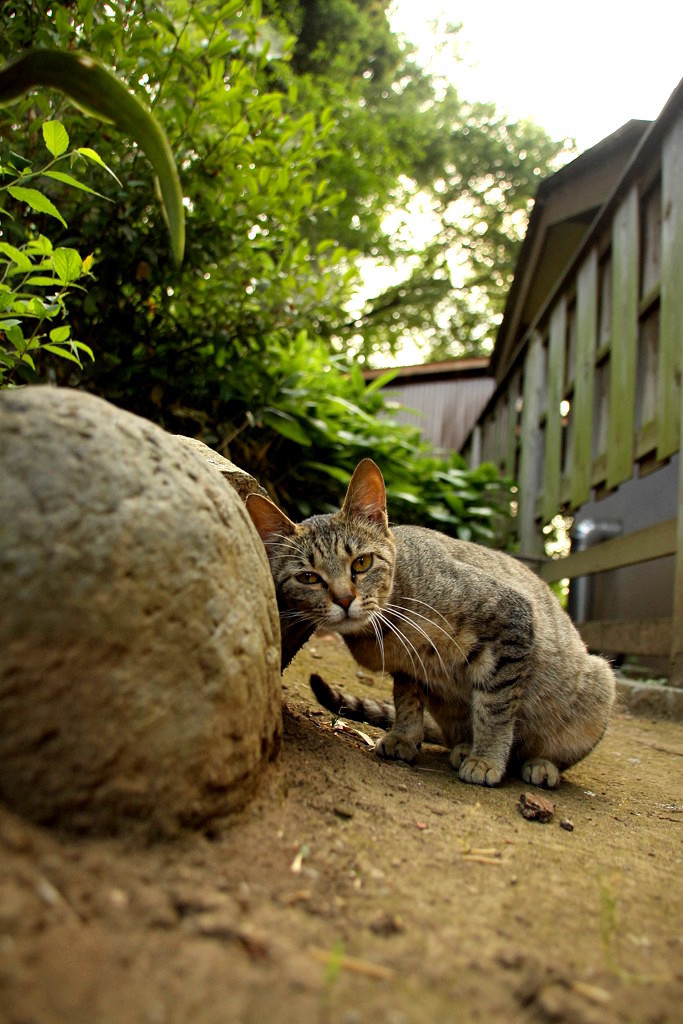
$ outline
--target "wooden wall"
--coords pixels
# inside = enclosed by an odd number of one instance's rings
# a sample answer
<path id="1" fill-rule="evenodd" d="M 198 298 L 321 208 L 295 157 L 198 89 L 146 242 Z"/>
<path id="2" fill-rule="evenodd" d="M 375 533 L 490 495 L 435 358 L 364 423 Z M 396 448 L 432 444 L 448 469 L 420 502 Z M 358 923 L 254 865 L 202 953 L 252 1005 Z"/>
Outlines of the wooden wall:
<path id="1" fill-rule="evenodd" d="M 672 555 L 676 557 L 673 615 L 670 620 L 585 623 L 580 628 L 588 643 L 613 652 L 669 654 L 673 681 L 683 685 L 683 470 L 680 474 L 678 516 L 556 561 L 544 560 L 543 527 L 560 511 L 574 513 L 591 498 L 613 491 L 626 481 L 661 467 L 681 448 L 683 345 L 683 113 L 680 102 L 663 122 L 656 122 L 541 311 L 525 333 L 519 355 L 497 387 L 468 442 L 470 461 L 491 460 L 519 480 L 518 530 L 520 554 L 537 559 L 540 575 L 548 581 L 572 578 Z"/>
<path id="2" fill-rule="evenodd" d="M 406 407 L 395 415 L 398 421 L 418 426 L 424 438 L 442 449 L 459 451 L 482 410 L 493 392 L 495 385 L 494 378 L 486 376 L 445 377 L 434 380 L 417 378 L 406 382 L 396 380 L 387 386 L 387 395 Z"/>

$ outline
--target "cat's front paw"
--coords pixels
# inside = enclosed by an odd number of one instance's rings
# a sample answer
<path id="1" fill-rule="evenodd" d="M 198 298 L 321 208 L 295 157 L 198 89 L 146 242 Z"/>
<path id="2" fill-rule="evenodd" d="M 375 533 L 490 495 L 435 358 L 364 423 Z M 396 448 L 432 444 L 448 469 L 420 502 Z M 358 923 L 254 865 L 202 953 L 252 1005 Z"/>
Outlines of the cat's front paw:
<path id="1" fill-rule="evenodd" d="M 545 759 L 539 758 L 524 763 L 521 770 L 521 776 L 523 781 L 537 786 L 541 786 L 552 789 L 558 787 L 561 780 L 561 776 L 557 767 L 551 762 Z"/>
<path id="2" fill-rule="evenodd" d="M 466 759 L 470 756 L 471 748 L 471 743 L 459 743 L 452 748 L 450 752 L 449 758 L 451 766 L 457 771 L 458 771 Z"/>
<path id="3" fill-rule="evenodd" d="M 391 731 L 380 738 L 377 742 L 375 748 L 377 755 L 385 759 L 396 760 L 400 760 L 410 764 L 417 758 L 418 746 L 414 741 L 402 734 Z"/>
<path id="4" fill-rule="evenodd" d="M 467 783 L 490 786 L 496 785 L 502 780 L 504 770 L 480 757 L 467 756 L 461 765 L 458 773 L 461 780 Z"/>

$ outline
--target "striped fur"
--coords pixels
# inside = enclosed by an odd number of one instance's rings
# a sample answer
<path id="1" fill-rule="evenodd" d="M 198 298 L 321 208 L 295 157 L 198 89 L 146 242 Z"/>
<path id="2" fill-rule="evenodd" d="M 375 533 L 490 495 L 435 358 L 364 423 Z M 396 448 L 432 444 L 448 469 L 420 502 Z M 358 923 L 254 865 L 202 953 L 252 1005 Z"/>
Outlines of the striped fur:
<path id="1" fill-rule="evenodd" d="M 392 715 L 385 706 L 342 694 L 316 677 L 311 681 L 320 703 L 336 712 L 389 728 L 377 745 L 378 756 L 412 762 L 424 740 L 444 743 L 451 749 L 451 762 L 464 782 L 496 785 L 510 768 L 519 769 L 526 782 L 553 787 L 560 783 L 560 773 L 590 752 L 605 731 L 615 694 L 614 676 L 607 662 L 589 655 L 575 628 L 547 586 L 526 567 L 509 556 L 418 527 L 387 525 L 384 484 L 378 467 L 366 459 L 356 469 L 340 512 L 293 523 L 273 504 L 259 495 L 250 495 L 246 506 L 265 544 L 275 584 L 283 630 L 325 628 L 339 631 L 357 662 L 367 669 L 391 673 L 394 684 Z"/>

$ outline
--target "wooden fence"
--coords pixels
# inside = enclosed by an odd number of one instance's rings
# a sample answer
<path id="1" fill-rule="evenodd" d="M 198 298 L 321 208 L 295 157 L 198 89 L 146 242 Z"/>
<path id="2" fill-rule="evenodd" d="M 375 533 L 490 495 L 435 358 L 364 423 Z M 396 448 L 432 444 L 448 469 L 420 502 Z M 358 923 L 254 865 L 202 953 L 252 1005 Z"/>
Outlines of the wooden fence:
<path id="1" fill-rule="evenodd" d="M 538 572 L 548 582 L 587 575 L 672 555 L 676 556 L 672 618 L 633 622 L 604 621 L 579 624 L 585 640 L 592 647 L 613 652 L 669 655 L 672 681 L 683 685 L 683 470 L 679 469 L 678 513 L 674 518 L 554 561 L 543 559 L 543 527 L 561 510 L 571 515 L 592 498 L 607 494 L 634 476 L 636 465 L 640 477 L 661 467 L 681 449 L 681 383 L 683 336 L 683 92 L 680 88 L 638 146 L 615 191 L 604 205 L 537 316 L 521 338 L 515 355 L 481 416 L 468 442 L 471 461 L 491 460 L 519 481 L 518 533 L 520 554 L 538 560 Z"/>

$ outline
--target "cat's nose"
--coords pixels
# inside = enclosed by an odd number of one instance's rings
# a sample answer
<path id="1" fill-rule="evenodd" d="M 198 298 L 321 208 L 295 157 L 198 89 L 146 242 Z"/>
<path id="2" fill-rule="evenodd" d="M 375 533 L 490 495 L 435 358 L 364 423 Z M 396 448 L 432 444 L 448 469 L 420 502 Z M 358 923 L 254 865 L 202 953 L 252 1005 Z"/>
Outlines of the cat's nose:
<path id="1" fill-rule="evenodd" d="M 340 606 L 347 611 L 351 604 L 354 599 L 354 594 L 349 594 L 339 595 L 332 593 L 332 601 Z"/>

